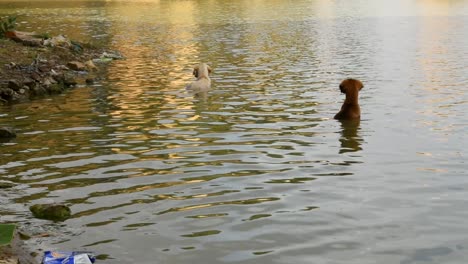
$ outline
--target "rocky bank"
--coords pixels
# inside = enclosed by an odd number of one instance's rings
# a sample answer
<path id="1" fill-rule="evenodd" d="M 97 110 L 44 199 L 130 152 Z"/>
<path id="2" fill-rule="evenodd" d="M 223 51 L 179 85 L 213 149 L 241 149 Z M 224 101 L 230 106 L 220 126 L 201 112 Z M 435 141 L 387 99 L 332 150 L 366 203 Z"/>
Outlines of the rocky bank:
<path id="1" fill-rule="evenodd" d="M 60 93 L 66 89 L 81 84 L 90 84 L 99 78 L 103 66 L 111 60 L 123 58 L 119 52 L 106 50 L 86 44 L 70 40 L 63 36 L 49 37 L 43 37 L 33 33 L 13 31 L 5 34 L 6 39 L 0 39 L 0 104 L 6 104 L 24 101 L 47 95 Z"/>
<path id="2" fill-rule="evenodd" d="M 11 31 L 6 33 L 4 38 L 0 38 L 0 105 L 26 101 L 39 97 L 60 93 L 66 89 L 81 84 L 90 84 L 99 79 L 104 74 L 105 66 L 111 61 L 117 59 L 123 59 L 119 52 L 108 50 L 83 43 L 72 41 L 63 36 L 49 37 L 26 32 Z M 17 233 L 11 245 L 0 247 L 0 264 L 37 264 L 42 252 L 32 252 L 23 242 L 25 235 Z M 0 142 L 16 137 L 15 128 L 7 127 L 0 127 Z M 0 188 L 11 188 L 8 183 L 0 182 Z M 38 217 L 44 218 L 41 210 Z M 69 216 L 70 212 L 66 211 L 65 216 Z"/>

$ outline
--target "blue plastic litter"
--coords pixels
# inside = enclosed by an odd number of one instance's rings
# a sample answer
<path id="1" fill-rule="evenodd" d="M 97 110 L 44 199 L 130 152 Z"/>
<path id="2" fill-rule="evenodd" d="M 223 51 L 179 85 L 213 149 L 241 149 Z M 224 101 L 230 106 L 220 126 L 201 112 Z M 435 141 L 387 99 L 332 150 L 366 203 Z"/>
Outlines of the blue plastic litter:
<path id="1" fill-rule="evenodd" d="M 45 251 L 44 254 L 43 261 L 42 259 L 42 264 L 89 264 L 94 263 L 96 259 L 95 259 L 94 255 L 90 252 L 86 252 L 74 251 L 70 252 L 60 251 Z"/>

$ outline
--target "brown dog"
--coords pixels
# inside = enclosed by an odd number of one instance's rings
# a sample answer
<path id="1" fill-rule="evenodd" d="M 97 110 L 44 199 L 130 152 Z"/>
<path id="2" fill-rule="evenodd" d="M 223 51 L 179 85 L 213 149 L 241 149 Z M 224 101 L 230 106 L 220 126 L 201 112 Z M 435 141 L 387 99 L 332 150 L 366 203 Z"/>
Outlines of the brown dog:
<path id="1" fill-rule="evenodd" d="M 334 116 L 334 119 L 343 120 L 360 119 L 360 107 L 358 103 L 358 97 L 359 91 L 363 88 L 363 84 L 358 80 L 349 78 L 342 81 L 339 87 L 341 92 L 346 94 L 346 98 L 342 106 L 340 111 Z"/>

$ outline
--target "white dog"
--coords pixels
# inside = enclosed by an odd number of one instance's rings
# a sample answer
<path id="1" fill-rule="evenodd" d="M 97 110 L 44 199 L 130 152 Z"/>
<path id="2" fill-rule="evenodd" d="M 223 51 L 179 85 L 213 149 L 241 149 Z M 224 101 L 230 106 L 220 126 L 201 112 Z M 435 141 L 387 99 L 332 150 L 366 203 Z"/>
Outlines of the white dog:
<path id="1" fill-rule="evenodd" d="M 211 86 L 211 79 L 209 78 L 209 74 L 212 70 L 211 69 L 208 65 L 204 63 L 200 63 L 198 66 L 194 67 L 193 74 L 197 79 L 198 80 L 194 81 L 186 86 L 186 89 L 191 90 L 196 92 L 209 90 Z"/>

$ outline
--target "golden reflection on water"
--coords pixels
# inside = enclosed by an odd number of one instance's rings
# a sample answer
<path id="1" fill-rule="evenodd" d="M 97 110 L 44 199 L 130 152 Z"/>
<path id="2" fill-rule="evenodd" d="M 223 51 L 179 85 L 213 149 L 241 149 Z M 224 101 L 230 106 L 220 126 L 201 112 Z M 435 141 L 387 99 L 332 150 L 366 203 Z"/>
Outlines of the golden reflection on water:
<path id="1" fill-rule="evenodd" d="M 438 15 L 442 16 L 451 15 L 453 11 L 451 8 L 453 7 L 456 2 L 462 2 L 459 0 L 419 0 L 420 4 L 418 6 L 420 9 L 422 14 L 425 14 L 426 16 L 431 15 Z"/>
<path id="2" fill-rule="evenodd" d="M 455 28 L 459 26 L 447 17 L 440 18 L 426 17 L 421 20 L 420 45 L 418 60 L 421 70 L 422 77 L 418 89 L 423 89 L 423 96 L 417 100 L 418 104 L 418 112 L 423 118 L 419 120 L 419 123 L 436 131 L 443 131 L 446 133 L 452 133 L 456 127 L 447 125 L 447 119 L 451 116 L 457 115 L 457 105 L 465 93 L 464 89 L 455 87 L 447 89 L 447 81 L 461 79 L 465 75 L 463 67 L 461 64 L 460 58 L 464 56 L 464 50 L 459 50 L 449 49 L 446 44 L 453 40 L 455 36 L 453 32 Z M 449 8 L 451 5 L 452 1 L 425 1 L 426 5 L 424 5 L 425 12 L 436 12 L 449 14 Z M 448 141 L 447 137 L 437 139 L 441 141 Z"/>
<path id="3" fill-rule="evenodd" d="M 388 11 L 377 5 L 383 2 L 347 1 L 198 1 L 144 1 L 106 1 L 102 17 L 91 16 L 94 22 L 83 23 L 83 18 L 76 19 L 76 23 L 94 31 L 102 19 L 112 21 L 106 27 L 108 46 L 121 51 L 128 59 L 109 64 L 108 77 L 100 86 L 74 89 L 65 97 L 57 97 L 55 103 L 38 104 L 38 119 L 50 118 L 58 124 L 37 124 L 34 118 L 24 117 L 30 109 L 9 113 L 16 124 L 31 134 L 23 134 L 11 146 L 1 146 L 9 152 L 1 158 L 17 163 L 1 167 L 1 172 L 23 184 L 19 189 L 28 191 L 13 201 L 21 206 L 44 198 L 71 204 L 77 213 L 65 224 L 86 231 L 60 246 L 100 245 L 114 257 L 133 258 L 133 262 L 145 263 L 149 251 L 171 248 L 196 249 L 193 255 L 154 253 L 163 262 L 185 263 L 175 260 L 178 256 L 199 262 L 210 262 L 202 256 L 230 256 L 247 252 L 249 262 L 252 255 L 280 252 L 282 256 L 312 255 L 330 259 L 344 252 L 342 244 L 329 244 L 330 240 L 351 241 L 353 253 L 365 249 L 369 241 L 386 243 L 374 236 L 376 230 L 386 235 L 407 224 L 406 211 L 395 212 L 379 199 L 411 204 L 416 208 L 430 209 L 423 194 L 416 192 L 407 195 L 408 188 L 419 188 L 426 172 L 447 174 L 459 169 L 463 155 L 451 156 L 455 160 L 431 165 L 432 159 L 445 158 L 432 137 L 423 147 L 411 142 L 406 149 L 416 152 L 417 160 L 410 154 L 400 155 L 398 141 L 377 145 L 377 138 L 419 137 L 413 128 L 395 123 L 393 112 L 416 109 L 426 115 L 422 124 L 439 129 L 441 125 L 453 123 L 453 97 L 464 95 L 462 89 L 444 89 L 444 81 L 460 74 L 461 68 L 453 69 L 454 61 L 464 50 L 451 50 L 454 35 L 445 36 L 439 32 L 452 32 L 457 25 L 442 17 L 413 18 L 404 16 L 427 12 L 431 14 L 447 14 L 451 1 L 405 1 L 387 2 Z M 367 114 L 364 122 L 328 122 L 339 94 L 332 84 L 345 75 L 360 75 L 368 79 L 369 89 L 363 91 L 363 113 Z M 192 78 L 191 67 L 199 61 L 214 63 L 215 90 L 204 95 L 188 94 L 183 87 Z M 400 78 L 418 87 L 411 91 L 393 85 L 392 80 Z M 447 192 L 447 178 L 441 184 L 434 179 L 435 192 Z M 428 218 L 410 209 L 414 223 Z M 53 135 L 32 134 L 54 127 Z M 392 218 L 392 228 L 386 228 L 389 214 L 403 219 Z M 41 153 L 37 148 L 45 143 L 52 147 Z M 395 162 L 396 166 L 382 164 L 383 157 Z M 247 244 L 244 250 L 229 241 Z M 418 171 L 410 177 L 401 171 Z M 415 165 L 422 157 L 431 161 Z M 380 15 L 403 17 L 380 19 Z M 132 251 L 133 256 L 124 255 L 123 250 Z M 406 103 L 407 97 L 419 104 Z M 426 3 L 426 9 L 414 7 Z M 119 236 L 117 242 L 107 236 Z M 228 252 L 219 252 L 218 244 Z M 365 237 L 356 237 L 357 230 Z M 319 254 L 308 254 L 315 249 Z M 63 113 L 66 118 L 56 118 Z M 119 152 L 122 156 L 112 159 Z"/>

